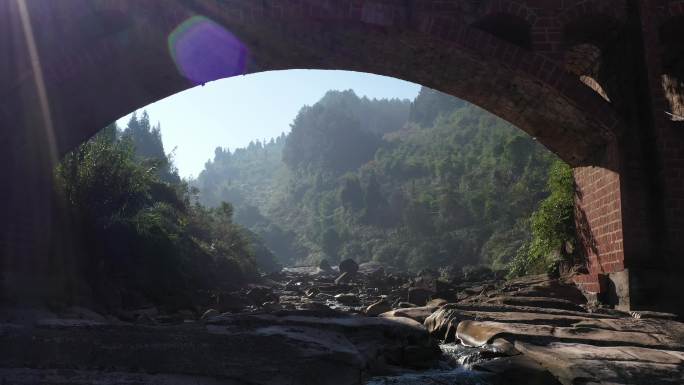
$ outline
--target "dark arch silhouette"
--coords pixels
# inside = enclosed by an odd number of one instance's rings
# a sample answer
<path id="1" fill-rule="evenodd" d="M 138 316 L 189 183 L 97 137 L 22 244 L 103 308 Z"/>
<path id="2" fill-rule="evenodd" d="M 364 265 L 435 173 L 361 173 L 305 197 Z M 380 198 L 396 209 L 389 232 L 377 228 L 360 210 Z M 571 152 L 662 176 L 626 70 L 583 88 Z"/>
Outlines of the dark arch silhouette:
<path id="1" fill-rule="evenodd" d="M 212 80 L 249 73 L 297 68 L 351 70 L 385 75 L 418 83 L 472 102 L 526 131 L 575 168 L 575 179 L 584 194 L 576 200 L 594 238 L 589 274 L 580 281 L 601 292 L 599 275 L 627 270 L 643 287 L 625 289 L 643 293 L 663 287 L 658 275 L 683 270 L 684 192 L 681 187 L 684 170 L 684 138 L 681 123 L 668 117 L 680 109 L 683 90 L 670 79 L 670 86 L 663 88 L 663 74 L 678 73 L 678 45 L 678 30 L 664 24 L 684 13 L 682 0 L 640 1 L 589 0 L 583 1 L 509 0 L 117 0 L 5 0 L 0 3 L 0 55 L 0 163 L 15 185 L 0 192 L 0 214 L 9 219 L 0 222 L 0 247 L 8 256 L 40 255 L 41 237 L 47 226 L 42 217 L 54 161 L 112 121 L 141 106 Z M 599 55 L 599 67 L 566 65 L 568 52 L 581 64 Z M 671 282 L 661 293 L 679 293 L 682 288 Z M 645 295 L 630 300 L 652 307 Z"/>
<path id="2" fill-rule="evenodd" d="M 35 39 L 55 133 L 57 153 L 64 153 L 116 118 L 147 104 L 202 83 L 233 75 L 281 69 L 341 69 L 386 75 L 422 84 L 474 103 L 520 127 L 572 165 L 599 164 L 602 152 L 619 122 L 611 107 L 592 90 L 548 58 L 530 51 L 532 44 L 526 20 L 499 12 L 479 19 L 473 26 L 454 21 L 451 17 L 468 18 L 455 8 L 451 12 L 431 7 L 430 1 L 416 2 L 410 7 L 394 2 L 367 2 L 357 8 L 354 1 L 323 2 L 303 1 L 296 7 L 265 1 L 238 0 L 226 3 L 199 0 L 180 2 L 151 1 L 139 2 L 121 1 L 93 2 L 81 0 L 57 3 L 43 0 L 29 2 L 29 16 Z M 169 44 L 192 22 L 210 24 L 206 33 L 225 33 L 244 49 L 244 61 L 239 68 L 202 74 L 199 78 L 183 73 Z M 18 110 L 34 116 L 35 111 L 26 111 L 26 102 L 15 97 L 16 87 L 32 90 L 34 77 L 28 62 L 8 73 L 23 74 L 23 82 L 3 82 L 0 111 L 5 119 L 16 120 Z M 207 47 L 199 47 L 184 60 L 216 60 L 215 66 L 226 65 L 209 41 Z M 12 36 L 21 37 L 22 31 L 14 20 L 2 20 L 12 27 Z M 23 37 L 10 46 L 4 41 L 4 48 L 20 50 L 27 45 Z M 71 15 L 69 23 L 60 23 L 60 15 Z M 475 6 L 470 17 L 476 19 L 480 10 Z M 3 5 L 12 9 L 13 1 Z"/>

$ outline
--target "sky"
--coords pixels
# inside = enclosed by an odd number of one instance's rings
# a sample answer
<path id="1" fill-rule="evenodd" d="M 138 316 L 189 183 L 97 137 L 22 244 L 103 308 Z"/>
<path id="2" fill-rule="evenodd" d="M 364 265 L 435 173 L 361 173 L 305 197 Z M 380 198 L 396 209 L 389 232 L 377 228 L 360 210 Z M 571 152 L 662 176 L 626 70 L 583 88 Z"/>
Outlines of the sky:
<path id="1" fill-rule="evenodd" d="M 174 152 L 174 162 L 182 177 L 198 176 L 206 162 L 212 158 L 216 147 L 234 149 L 247 146 L 253 140 L 268 140 L 290 130 L 290 125 L 303 105 L 314 105 L 328 90 L 354 90 L 359 97 L 414 99 L 420 89 L 419 85 L 392 78 L 364 73 L 343 71 L 303 70 L 289 70 L 259 73 L 223 79 L 176 94 L 139 109 L 147 111 L 153 124 L 160 123 L 165 152 Z M 118 125 L 123 129 L 130 118 L 129 114 L 117 121 Z"/>

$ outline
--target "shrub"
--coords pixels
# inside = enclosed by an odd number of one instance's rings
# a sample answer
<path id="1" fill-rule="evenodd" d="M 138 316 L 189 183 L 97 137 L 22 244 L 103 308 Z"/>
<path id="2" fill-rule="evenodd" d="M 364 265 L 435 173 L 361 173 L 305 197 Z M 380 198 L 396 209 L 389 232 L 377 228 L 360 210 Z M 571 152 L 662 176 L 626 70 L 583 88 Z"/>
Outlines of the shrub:
<path id="1" fill-rule="evenodd" d="M 538 208 L 533 214 L 530 220 L 531 238 L 521 246 L 509 267 L 510 275 L 515 276 L 546 272 L 551 272 L 556 269 L 565 252 L 564 244 L 571 243 L 573 251 L 576 242 L 575 235 L 574 212 L 574 181 L 571 168 L 561 161 L 555 161 L 550 170 L 547 186 L 550 195 L 541 202 Z"/>

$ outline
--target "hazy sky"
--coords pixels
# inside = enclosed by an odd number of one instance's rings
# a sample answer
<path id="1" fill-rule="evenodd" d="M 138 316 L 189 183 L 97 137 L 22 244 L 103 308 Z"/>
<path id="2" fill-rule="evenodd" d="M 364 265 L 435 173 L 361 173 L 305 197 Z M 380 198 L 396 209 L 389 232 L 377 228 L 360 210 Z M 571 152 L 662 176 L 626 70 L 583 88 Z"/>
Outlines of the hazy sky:
<path id="1" fill-rule="evenodd" d="M 234 149 L 248 145 L 251 140 L 272 138 L 290 130 L 290 124 L 302 106 L 315 104 L 328 90 L 340 90 L 353 89 L 358 95 L 373 98 L 390 98 L 413 99 L 418 93 L 421 86 L 396 79 L 358 72 L 307 70 L 291 70 L 268 72 L 230 78 L 206 84 L 172 96 L 145 107 L 153 124 L 161 123 L 164 146 L 167 153 L 175 149 L 175 162 L 182 177 L 197 176 L 203 168 L 206 161 L 213 157 L 214 149 L 218 146 Z M 118 120 L 119 127 L 125 127 L 129 115 Z"/>

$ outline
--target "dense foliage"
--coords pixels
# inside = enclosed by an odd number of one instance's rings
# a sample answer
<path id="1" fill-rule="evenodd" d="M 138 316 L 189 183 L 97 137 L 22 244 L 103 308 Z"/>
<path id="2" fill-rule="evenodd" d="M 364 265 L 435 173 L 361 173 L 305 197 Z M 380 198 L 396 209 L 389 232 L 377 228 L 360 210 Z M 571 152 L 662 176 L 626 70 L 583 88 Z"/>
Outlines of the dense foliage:
<path id="1" fill-rule="evenodd" d="M 558 186 L 567 184 L 567 170 L 560 164 L 552 168 L 556 158 L 526 134 L 484 111 L 441 93 L 424 88 L 414 102 L 359 98 L 351 91 L 329 93 L 317 104 L 303 108 L 292 124 L 291 133 L 266 143 L 259 142 L 233 152 L 218 148 L 212 160 L 193 184 L 199 188 L 201 202 L 211 206 L 225 200 L 235 204 L 237 221 L 256 232 L 284 264 L 311 262 L 326 258 L 332 261 L 350 257 L 360 261 L 374 260 L 413 270 L 451 265 L 461 266 L 484 264 L 501 270 L 512 265 L 517 273 L 535 270 L 538 262 L 569 239 L 567 205 L 572 205 L 572 195 L 560 194 Z M 548 171 L 553 169 L 551 181 L 547 184 Z M 529 219 L 543 200 L 542 205 L 531 220 Z"/>
<path id="2" fill-rule="evenodd" d="M 193 309 L 194 305 L 208 300 L 210 294 L 237 287 L 256 274 L 254 248 L 250 244 L 259 244 L 248 232 L 233 222 L 233 207 L 227 203 L 220 203 L 214 208 L 206 208 L 196 203 L 195 192 L 180 180 L 164 150 L 158 128 L 151 127 L 146 113 L 139 119 L 134 116 L 122 133 L 113 124 L 64 157 L 55 172 L 58 199 L 63 203 L 60 215 L 76 250 L 69 250 L 74 277 L 65 283 L 68 297 L 79 297 L 115 309 L 140 307 L 152 302 L 170 309 Z M 74 282 L 75 277 L 85 277 L 85 282 Z"/>
<path id="3" fill-rule="evenodd" d="M 575 243 L 574 208 L 573 203 L 575 188 L 571 167 L 560 161 L 555 161 L 549 172 L 547 187 L 550 195 L 541 202 L 538 208 L 530 218 L 532 232 L 531 237 L 518 251 L 510 266 L 510 272 L 513 276 L 534 273 L 553 272 L 559 262 L 571 254 L 576 247 Z"/>

